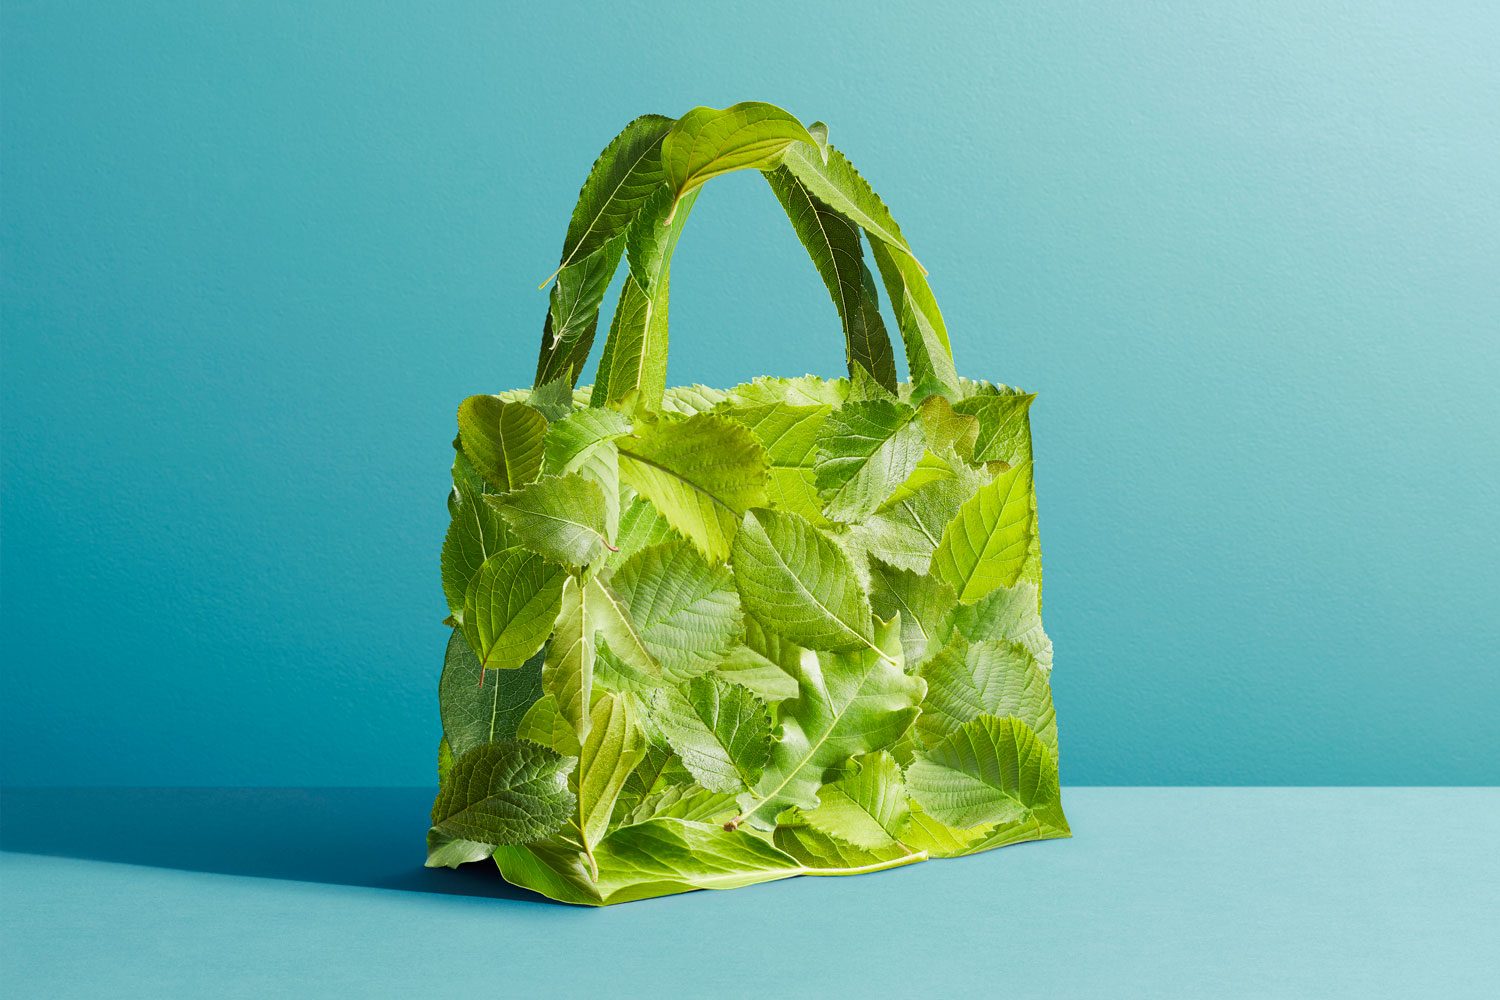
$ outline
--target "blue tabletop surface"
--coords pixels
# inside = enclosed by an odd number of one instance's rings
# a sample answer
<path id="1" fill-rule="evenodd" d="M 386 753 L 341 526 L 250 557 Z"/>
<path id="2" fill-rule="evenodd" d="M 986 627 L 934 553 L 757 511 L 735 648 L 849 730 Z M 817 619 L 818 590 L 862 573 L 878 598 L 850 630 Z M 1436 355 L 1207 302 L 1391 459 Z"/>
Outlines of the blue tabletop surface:
<path id="1" fill-rule="evenodd" d="M 1076 837 L 854 878 L 803 878 L 728 892 L 702 892 L 596 910 L 559 906 L 506 886 L 485 866 L 431 872 L 421 867 L 427 789 L 10 790 L 4 796 L 0 832 L 0 987 L 14 997 L 223 996 L 723 997 L 1494 997 L 1500 970 L 1500 789 L 1385 789 L 1073 788 L 1065 794 Z"/>

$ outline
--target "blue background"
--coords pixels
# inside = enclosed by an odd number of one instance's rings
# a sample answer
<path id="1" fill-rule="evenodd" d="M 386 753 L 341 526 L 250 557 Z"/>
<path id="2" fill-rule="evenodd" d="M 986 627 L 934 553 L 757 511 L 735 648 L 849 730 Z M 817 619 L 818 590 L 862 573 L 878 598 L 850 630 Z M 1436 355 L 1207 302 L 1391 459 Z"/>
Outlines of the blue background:
<path id="1" fill-rule="evenodd" d="M 11 784 L 421 785 L 432 782 L 443 608 L 437 568 L 453 411 L 462 396 L 528 383 L 551 271 L 577 188 L 597 151 L 630 116 L 761 98 L 821 120 L 890 203 L 931 273 L 965 373 L 1039 391 L 1033 412 L 1065 781 L 1076 784 L 1487 784 L 1499 781 L 1495 458 L 1500 457 L 1500 18 L 1492 5 L 1289 2 L 1205 13 L 1188 4 L 1057 4 L 1026 12 L 962 4 L 739 7 L 324 3 L 43 4 L 6 0 L 1 17 L 3 284 L 2 780 Z M 842 353 L 831 304 L 759 177 L 717 180 L 701 197 L 674 266 L 672 381 L 728 385 L 760 372 L 836 374 Z"/>

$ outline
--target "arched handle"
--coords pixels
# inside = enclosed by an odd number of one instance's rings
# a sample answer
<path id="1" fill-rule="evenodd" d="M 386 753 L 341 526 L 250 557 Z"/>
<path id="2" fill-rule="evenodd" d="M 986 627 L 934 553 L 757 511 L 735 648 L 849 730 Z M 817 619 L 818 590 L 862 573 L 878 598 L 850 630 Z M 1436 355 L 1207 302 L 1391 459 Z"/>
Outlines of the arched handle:
<path id="1" fill-rule="evenodd" d="M 603 350 L 592 398 L 594 404 L 659 408 L 665 387 L 668 336 L 667 323 L 671 255 L 702 184 L 718 174 L 749 168 L 762 170 L 828 288 L 843 326 L 850 374 L 860 369 L 894 392 L 896 385 L 894 357 L 862 246 L 867 241 L 896 316 L 913 382 L 936 382 L 935 388 L 956 392 L 957 380 L 946 328 L 923 269 L 882 200 L 839 151 L 827 143 L 824 125 L 805 126 L 781 108 L 751 101 L 725 109 L 695 108 L 677 121 L 651 114 L 634 120 L 601 153 L 581 191 L 569 227 L 549 304 L 536 375 L 537 386 L 563 378 L 574 385 L 593 344 L 603 295 L 624 255 L 630 267 Z"/>

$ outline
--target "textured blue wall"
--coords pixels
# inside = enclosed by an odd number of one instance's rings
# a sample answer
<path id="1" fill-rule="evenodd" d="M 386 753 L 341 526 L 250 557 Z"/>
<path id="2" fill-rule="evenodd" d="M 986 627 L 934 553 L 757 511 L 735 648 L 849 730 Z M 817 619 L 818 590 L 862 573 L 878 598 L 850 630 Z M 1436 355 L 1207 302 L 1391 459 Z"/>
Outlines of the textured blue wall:
<path id="1" fill-rule="evenodd" d="M 3 42 L 3 777 L 9 783 L 404 784 L 432 779 L 443 608 L 436 567 L 454 406 L 463 395 L 527 383 L 551 270 L 576 190 L 599 147 L 632 115 L 761 98 L 820 119 L 888 199 L 933 276 L 965 372 L 1039 390 L 1034 416 L 1065 779 L 1074 783 L 1455 784 L 1500 781 L 1496 458 L 1500 456 L 1500 20 L 1493 5 L 1288 2 L 1205 14 L 1189 4 L 1060 4 L 1029 12 L 947 3 L 807 12 L 802 3 L 504 9 L 498 4 L 44 4 L 6 0 Z M 759 177 L 715 181 L 699 202 L 674 267 L 674 380 L 727 385 L 757 373 L 837 372 L 842 358 L 832 307 Z"/>

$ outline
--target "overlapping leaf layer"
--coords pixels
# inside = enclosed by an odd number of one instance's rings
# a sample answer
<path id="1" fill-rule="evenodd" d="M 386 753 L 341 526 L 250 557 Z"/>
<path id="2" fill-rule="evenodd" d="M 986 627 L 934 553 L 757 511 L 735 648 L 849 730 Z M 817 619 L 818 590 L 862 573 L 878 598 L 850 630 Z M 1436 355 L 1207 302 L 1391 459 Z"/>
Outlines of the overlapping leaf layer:
<path id="1" fill-rule="evenodd" d="M 854 399 L 849 379 L 762 379 L 730 390 L 668 390 L 663 411 L 640 415 L 589 408 L 586 388 L 570 407 L 548 398 L 549 420 L 525 392 L 506 393 L 502 404 L 466 401 L 464 419 L 490 415 L 481 445 L 466 447 L 461 427 L 443 577 L 453 622 L 441 694 L 448 763 L 429 841 L 429 864 L 449 866 L 493 856 L 507 879 L 562 901 L 598 905 L 699 888 L 727 888 L 798 875 L 858 873 L 1069 833 L 1058 800 L 1057 726 L 1050 695 L 1051 645 L 1042 629 L 1028 410 L 1003 401 L 1029 398 L 1006 387 L 967 382 L 939 407 L 905 383 L 888 395 L 876 385 Z M 1002 437 L 1015 464 L 992 458 Z"/>
<path id="2" fill-rule="evenodd" d="M 733 888 L 792 876 L 855 874 L 1069 834 L 1059 796 L 1057 724 L 1051 696 L 1052 645 L 1042 628 L 1040 563 L 1029 417 L 1033 395 L 957 377 L 942 316 L 922 268 L 888 208 L 817 123 L 805 127 L 782 109 L 754 102 L 636 119 L 601 153 L 581 191 L 548 303 L 535 389 L 471 397 L 460 406 L 441 580 L 451 625 L 441 683 L 440 788 L 429 833 L 429 866 L 452 866 L 492 858 L 506 880 L 567 903 L 601 905 L 705 888 Z M 843 329 L 850 379 L 764 378 L 730 389 L 665 388 L 670 264 L 677 239 L 705 181 L 732 170 L 761 170 L 825 283 Z M 575 387 L 595 336 L 603 294 L 623 260 L 626 276 L 593 387 Z M 912 381 L 900 384 L 874 275 L 886 289 Z"/>

